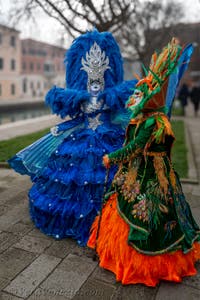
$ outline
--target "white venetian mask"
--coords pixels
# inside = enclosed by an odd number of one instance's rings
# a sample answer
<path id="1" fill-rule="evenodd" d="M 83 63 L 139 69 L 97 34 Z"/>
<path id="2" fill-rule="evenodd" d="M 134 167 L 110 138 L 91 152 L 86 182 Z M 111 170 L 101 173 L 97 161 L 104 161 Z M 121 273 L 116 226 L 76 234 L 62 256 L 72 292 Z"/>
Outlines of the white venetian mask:
<path id="1" fill-rule="evenodd" d="M 143 97 L 143 92 L 139 91 L 141 90 L 135 89 L 135 90 L 133 94 L 130 98 L 127 104 L 128 109 L 129 108 L 134 107 L 140 103 Z"/>

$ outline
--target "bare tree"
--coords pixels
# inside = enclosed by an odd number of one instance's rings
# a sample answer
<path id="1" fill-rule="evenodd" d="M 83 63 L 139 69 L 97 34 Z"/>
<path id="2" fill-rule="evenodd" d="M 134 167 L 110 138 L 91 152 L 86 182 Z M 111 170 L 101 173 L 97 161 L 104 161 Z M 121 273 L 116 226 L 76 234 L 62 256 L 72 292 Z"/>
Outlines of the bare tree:
<path id="1" fill-rule="evenodd" d="M 15 19 L 15 22 L 25 16 L 29 18 L 33 16 L 36 8 L 40 7 L 46 14 L 55 19 L 62 25 L 63 25 L 68 33 L 73 37 L 83 33 L 88 29 L 95 27 L 100 31 L 110 31 L 114 33 L 123 25 L 125 20 L 129 19 L 134 10 L 134 7 L 138 0 L 67 0 L 27 0 L 23 2 L 19 0 L 16 0 L 15 8 L 13 9 L 11 17 Z"/>
<path id="2" fill-rule="evenodd" d="M 175 0 L 163 1 L 156 0 L 154 1 L 140 1 L 139 5 L 135 6 L 134 17 L 129 18 L 129 19 L 124 25 L 122 30 L 117 32 L 116 36 L 120 44 L 124 54 L 128 57 L 137 58 L 141 61 L 147 66 L 149 62 L 150 56 L 155 49 L 160 49 L 167 42 L 166 37 L 169 38 L 173 25 L 179 23 L 184 14 L 182 6 L 179 2 Z M 166 32 L 168 33 L 166 36 Z"/>
<path id="3" fill-rule="evenodd" d="M 171 0 L 167 1 L 153 0 L 150 1 L 146 0 L 27 0 L 23 2 L 16 0 L 15 8 L 13 14 L 17 20 L 25 16 L 29 18 L 34 15 L 36 9 L 40 8 L 49 16 L 57 20 L 73 38 L 89 29 L 91 29 L 95 26 L 99 31 L 111 31 L 117 39 L 122 49 L 124 55 L 133 59 L 137 58 L 145 63 L 148 57 L 147 53 L 151 53 L 155 46 L 160 45 L 164 34 L 166 28 L 179 21 L 183 15 L 183 10 L 178 0 Z M 159 36 L 151 34 L 159 29 Z"/>

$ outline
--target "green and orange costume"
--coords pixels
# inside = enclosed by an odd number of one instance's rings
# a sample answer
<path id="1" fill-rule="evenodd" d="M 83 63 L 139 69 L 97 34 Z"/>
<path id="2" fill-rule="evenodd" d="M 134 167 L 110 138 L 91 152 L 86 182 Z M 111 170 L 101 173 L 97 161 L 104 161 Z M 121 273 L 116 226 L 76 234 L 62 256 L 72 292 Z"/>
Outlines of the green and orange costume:
<path id="1" fill-rule="evenodd" d="M 142 101 L 134 108 L 134 112 L 126 132 L 126 139 L 123 148 L 109 154 L 107 158 L 109 165 L 118 164 L 118 171 L 105 198 L 101 218 L 98 216 L 94 221 L 88 243 L 89 247 L 96 249 L 100 260 L 100 266 L 115 273 L 117 281 L 127 284 L 143 283 L 148 286 L 155 286 L 161 280 L 180 282 L 182 277 L 196 274 L 194 263 L 200 259 L 200 230 L 193 217 L 189 206 L 185 199 L 178 176 L 173 167 L 170 155 L 174 137 L 170 122 L 165 112 L 165 101 L 169 75 L 175 70 L 182 48 L 173 40 L 163 50 L 159 56 L 153 55 L 149 71 L 146 77 L 138 82 L 137 87 L 143 95 Z M 132 98 L 128 102 L 134 102 Z"/>

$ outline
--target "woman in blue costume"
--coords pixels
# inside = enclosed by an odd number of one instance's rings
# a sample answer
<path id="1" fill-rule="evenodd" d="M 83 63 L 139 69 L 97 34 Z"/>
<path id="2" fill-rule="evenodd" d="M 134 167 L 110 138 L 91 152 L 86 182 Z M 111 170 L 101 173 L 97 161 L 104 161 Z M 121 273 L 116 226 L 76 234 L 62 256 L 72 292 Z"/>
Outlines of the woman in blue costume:
<path id="1" fill-rule="evenodd" d="M 95 29 L 75 39 L 66 55 L 66 89 L 54 87 L 49 91 L 46 97 L 46 102 L 51 108 L 53 112 L 64 118 L 68 116 L 70 119 L 52 128 L 50 133 L 18 153 L 8 161 L 11 167 L 21 174 L 28 174 L 33 181 L 33 185 L 29 192 L 30 214 L 34 223 L 41 231 L 58 239 L 66 237 L 72 237 L 81 245 L 85 245 L 89 236 L 89 231 L 95 217 L 100 209 L 105 179 L 105 169 L 102 164 L 102 155 L 116 150 L 122 146 L 124 135 L 124 129 L 117 121 L 118 112 L 124 108 L 124 103 L 131 94 L 135 81 L 123 81 L 123 65 L 119 47 L 110 32 L 100 33 Z M 115 168 L 111 168 L 107 184 L 110 184 L 114 176 Z"/>

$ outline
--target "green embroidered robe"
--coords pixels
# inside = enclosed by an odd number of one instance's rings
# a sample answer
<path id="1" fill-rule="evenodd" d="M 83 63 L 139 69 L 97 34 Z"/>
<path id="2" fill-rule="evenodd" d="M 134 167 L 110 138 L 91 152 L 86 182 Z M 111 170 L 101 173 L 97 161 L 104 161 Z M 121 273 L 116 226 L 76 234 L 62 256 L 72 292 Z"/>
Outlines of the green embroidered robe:
<path id="1" fill-rule="evenodd" d="M 185 253 L 190 250 L 194 241 L 199 239 L 199 228 L 192 216 L 190 208 L 185 199 L 178 176 L 172 166 L 170 156 L 171 148 L 174 138 L 171 126 L 166 116 L 162 113 L 155 113 L 147 117 L 142 116 L 136 120 L 132 120 L 127 129 L 124 147 L 108 155 L 111 164 L 118 164 L 119 169 L 114 179 L 108 195 L 114 192 L 118 194 L 118 211 L 121 216 L 130 227 L 128 243 L 141 253 L 150 255 L 154 255 L 176 250 L 181 248 Z"/>

